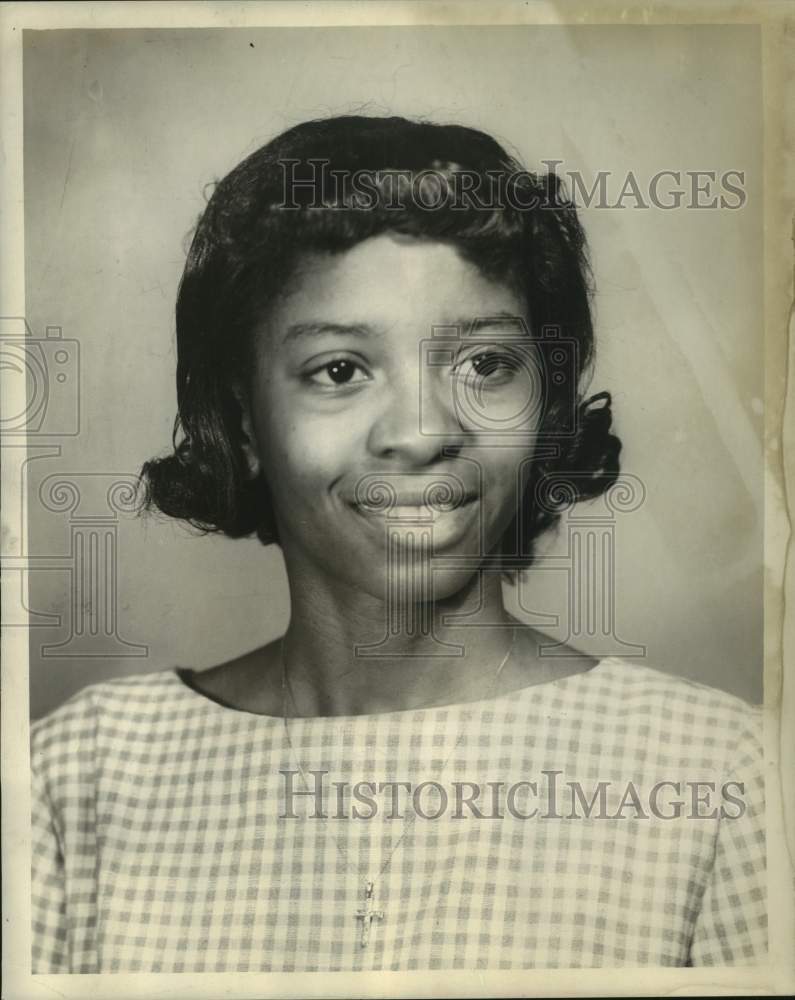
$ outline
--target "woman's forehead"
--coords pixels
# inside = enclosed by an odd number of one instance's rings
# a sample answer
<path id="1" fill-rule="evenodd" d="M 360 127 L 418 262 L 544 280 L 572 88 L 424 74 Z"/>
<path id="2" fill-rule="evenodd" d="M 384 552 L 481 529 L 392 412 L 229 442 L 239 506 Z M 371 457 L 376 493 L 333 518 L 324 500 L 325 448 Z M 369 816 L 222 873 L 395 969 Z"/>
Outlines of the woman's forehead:
<path id="1" fill-rule="evenodd" d="M 401 318 L 417 318 L 441 324 L 475 320 L 496 315 L 518 315 L 522 311 L 520 298 L 508 284 L 495 281 L 483 274 L 475 264 L 465 259 L 453 245 L 436 241 L 383 234 L 365 240 L 348 250 L 337 253 L 306 253 L 299 260 L 289 283 L 275 306 L 271 318 L 284 334 L 291 327 L 360 325 L 383 326 Z"/>

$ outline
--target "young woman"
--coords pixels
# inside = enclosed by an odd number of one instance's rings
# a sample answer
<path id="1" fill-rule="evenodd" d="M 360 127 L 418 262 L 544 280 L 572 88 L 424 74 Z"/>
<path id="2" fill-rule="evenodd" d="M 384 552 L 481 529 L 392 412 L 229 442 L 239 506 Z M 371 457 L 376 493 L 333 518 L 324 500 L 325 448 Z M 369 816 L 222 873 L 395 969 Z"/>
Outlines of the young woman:
<path id="1" fill-rule="evenodd" d="M 558 519 L 553 483 L 568 483 L 568 499 L 596 497 L 616 481 L 619 449 L 607 394 L 581 395 L 593 348 L 584 235 L 555 178 L 531 176 L 489 136 L 471 129 L 388 118 L 343 117 L 297 125 L 250 156 L 218 184 L 194 235 L 177 302 L 179 415 L 173 455 L 145 464 L 146 504 L 204 529 L 280 545 L 289 579 L 292 615 L 284 638 L 206 671 L 175 670 L 93 685 L 34 727 L 34 968 L 36 972 L 375 970 L 752 963 L 766 948 L 759 713 L 729 695 L 613 658 L 595 659 L 561 646 L 545 657 L 540 634 L 514 620 L 502 606 L 502 577 L 532 564 L 533 541 Z"/>

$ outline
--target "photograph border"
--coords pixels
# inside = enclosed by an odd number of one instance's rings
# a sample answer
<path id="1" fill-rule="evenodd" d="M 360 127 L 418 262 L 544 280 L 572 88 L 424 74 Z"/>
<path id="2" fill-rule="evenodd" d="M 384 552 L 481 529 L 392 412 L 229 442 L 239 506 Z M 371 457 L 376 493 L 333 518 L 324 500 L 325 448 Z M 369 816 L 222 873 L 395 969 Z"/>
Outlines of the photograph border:
<path id="1" fill-rule="evenodd" d="M 30 975 L 30 794 L 28 637 L 25 628 L 2 629 L 2 658 L 3 981 L 5 997 L 173 997 L 489 996 L 710 995 L 787 995 L 795 990 L 795 902 L 792 891 L 795 850 L 795 632 L 791 607 L 795 584 L 788 498 L 795 489 L 795 405 L 789 380 L 792 334 L 795 165 L 791 151 L 795 142 L 794 61 L 786 55 L 795 35 L 795 9 L 785 1 L 664 3 L 653 6 L 577 1 L 565 4 L 450 2 L 328 2 L 178 3 L 10 3 L 0 6 L 0 61 L 2 208 L 0 221 L 0 316 L 25 316 L 22 30 L 81 29 L 480 25 L 638 25 L 755 24 L 761 27 L 764 107 L 764 202 L 765 538 L 764 720 L 769 919 L 769 954 L 766 966 L 682 969 L 641 968 L 343 973 L 318 973 Z M 28 539 L 18 537 L 24 498 L 18 487 L 26 453 L 24 443 L 2 446 L 2 535 L 25 553 Z M 26 601 L 6 573 L 1 582 L 4 613 Z M 3 393 L 3 407 L 20 413 L 26 404 Z"/>

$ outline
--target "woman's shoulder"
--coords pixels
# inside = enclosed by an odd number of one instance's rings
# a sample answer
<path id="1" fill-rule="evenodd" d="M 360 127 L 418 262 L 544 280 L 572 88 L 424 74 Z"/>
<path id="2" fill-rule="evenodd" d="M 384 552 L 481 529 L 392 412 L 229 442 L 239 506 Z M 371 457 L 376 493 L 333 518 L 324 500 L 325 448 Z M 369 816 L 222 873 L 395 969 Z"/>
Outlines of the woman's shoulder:
<path id="1" fill-rule="evenodd" d="M 760 712 L 762 707 L 750 703 L 738 696 L 666 669 L 634 662 L 618 657 L 607 657 L 599 662 L 599 674 L 625 696 L 631 699 L 650 700 L 664 700 L 687 711 L 688 706 L 708 709 L 712 711 L 743 715 Z"/>
<path id="2" fill-rule="evenodd" d="M 605 728 L 612 726 L 623 730 L 630 726 L 657 738 L 662 746 L 679 753 L 701 750 L 727 754 L 740 760 L 747 754 L 755 758 L 761 756 L 763 709 L 723 690 L 656 668 L 615 657 L 602 660 L 592 673 L 593 684 L 588 693 L 589 706 Z"/>
<path id="3" fill-rule="evenodd" d="M 176 670 L 170 669 L 128 676 L 95 683 L 79 690 L 66 701 L 31 725 L 31 747 L 34 765 L 42 757 L 57 757 L 85 745 L 87 739 L 95 740 L 99 729 L 106 726 L 122 740 L 130 730 L 142 733 L 149 723 L 158 722 L 164 725 L 184 715 L 186 702 L 191 696 L 190 689 L 181 682 Z"/>

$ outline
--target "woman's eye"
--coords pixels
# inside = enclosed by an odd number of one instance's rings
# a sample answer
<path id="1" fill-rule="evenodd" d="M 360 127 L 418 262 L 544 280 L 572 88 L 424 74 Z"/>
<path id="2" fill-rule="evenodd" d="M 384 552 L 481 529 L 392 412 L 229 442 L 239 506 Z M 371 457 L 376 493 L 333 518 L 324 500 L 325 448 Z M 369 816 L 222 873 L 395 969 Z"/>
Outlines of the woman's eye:
<path id="1" fill-rule="evenodd" d="M 340 358 L 333 360 L 309 373 L 309 379 L 313 384 L 328 388 L 349 385 L 367 381 L 368 377 L 359 364 L 347 359 Z"/>
<path id="2" fill-rule="evenodd" d="M 519 360 L 508 352 L 489 351 L 473 355 L 458 363 L 455 369 L 456 374 L 466 378 L 476 378 L 480 380 L 495 382 L 507 380 L 517 373 L 520 367 Z"/>

